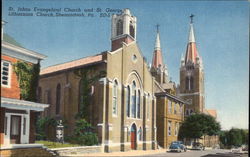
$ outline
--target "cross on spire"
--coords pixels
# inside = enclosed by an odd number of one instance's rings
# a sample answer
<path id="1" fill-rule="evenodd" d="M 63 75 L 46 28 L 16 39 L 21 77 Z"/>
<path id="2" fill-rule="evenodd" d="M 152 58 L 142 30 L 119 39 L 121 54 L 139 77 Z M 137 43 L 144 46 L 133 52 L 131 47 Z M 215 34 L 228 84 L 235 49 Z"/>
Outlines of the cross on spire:
<path id="1" fill-rule="evenodd" d="M 192 13 L 190 16 L 191 22 L 189 23 L 193 23 L 193 19 L 194 15 Z"/>
<path id="2" fill-rule="evenodd" d="M 159 31 L 159 26 L 161 25 L 157 24 L 156 26 L 157 30 L 158 33 Z"/>

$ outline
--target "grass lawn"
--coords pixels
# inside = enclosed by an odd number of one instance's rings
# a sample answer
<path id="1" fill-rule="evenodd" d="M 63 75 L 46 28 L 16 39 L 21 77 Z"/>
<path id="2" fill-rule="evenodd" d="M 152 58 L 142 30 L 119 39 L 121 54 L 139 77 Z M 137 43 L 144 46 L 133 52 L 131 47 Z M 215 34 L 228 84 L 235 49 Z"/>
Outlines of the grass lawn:
<path id="1" fill-rule="evenodd" d="M 74 144 L 64 143 L 64 144 L 56 142 L 48 141 L 35 141 L 35 143 L 41 144 L 45 144 L 43 145 L 49 148 L 55 148 L 70 147 L 77 147 L 81 145 Z"/>

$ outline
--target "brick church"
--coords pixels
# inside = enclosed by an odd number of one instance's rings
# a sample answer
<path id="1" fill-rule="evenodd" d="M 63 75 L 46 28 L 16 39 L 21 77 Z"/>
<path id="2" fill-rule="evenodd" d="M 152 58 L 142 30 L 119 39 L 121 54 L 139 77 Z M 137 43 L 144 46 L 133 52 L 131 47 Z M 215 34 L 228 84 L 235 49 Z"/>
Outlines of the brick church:
<path id="1" fill-rule="evenodd" d="M 205 106 L 205 97 L 204 78 L 205 80 L 204 73 L 204 69 L 202 59 L 203 58 L 199 55 L 197 47 L 194 33 L 193 18 L 194 14 L 189 17 L 191 18 L 189 36 L 185 54 L 186 55 L 181 57 L 180 76 L 180 84 L 178 90 L 178 96 L 188 103 L 185 107 L 185 116 L 189 116 L 193 113 L 202 113 L 210 115 L 214 117 L 215 118 L 217 118 L 217 114 L 216 110 L 210 109 L 206 109 Z M 205 136 L 200 142 L 204 143 L 205 145 L 210 147 L 216 145 L 214 144 L 218 144 L 218 136 Z"/>
<path id="2" fill-rule="evenodd" d="M 162 52 L 160 44 L 160 35 L 158 27 L 152 61 L 152 66 L 148 65 L 144 57 L 136 40 L 137 26 L 137 18 L 131 14 L 129 9 L 124 9 L 122 14 L 112 16 L 111 29 L 111 50 L 102 52 L 96 55 L 48 67 L 41 70 L 38 91 L 39 102 L 43 103 L 50 104 L 49 108 L 45 110 L 42 116 L 51 117 L 66 120 L 68 126 L 65 130 L 65 134 L 70 135 L 73 133 L 75 126 L 75 117 L 84 107 L 82 101 L 84 95 L 90 95 L 90 103 L 85 112 L 89 113 L 88 120 L 94 127 L 94 131 L 98 136 L 98 142 L 102 145 L 105 152 L 119 151 L 157 149 L 158 145 L 167 149 L 171 142 L 177 140 L 179 127 L 185 116 L 195 112 L 204 112 L 209 114 L 213 111 L 204 109 L 204 75 L 201 56 L 200 57 L 196 48 L 192 21 L 190 30 L 189 39 L 185 58 L 181 60 L 180 77 L 180 86 L 176 86 L 174 82 L 170 81 L 167 67 L 163 61 Z M 90 78 L 97 78 L 91 84 L 91 91 L 85 94 L 83 88 L 84 76 Z M 55 131 L 49 133 L 52 138 Z"/>
<path id="3" fill-rule="evenodd" d="M 156 101 L 154 85 L 155 80 L 151 73 L 149 68 L 136 40 L 137 21 L 135 16 L 132 16 L 129 9 L 125 9 L 121 15 L 112 15 L 112 24 L 111 51 L 107 51 L 88 57 L 52 66 L 42 69 L 40 73 L 39 90 L 39 95 L 41 102 L 45 102 L 52 105 L 42 115 L 67 120 L 68 126 L 64 133 L 68 135 L 72 134 L 75 126 L 75 115 L 81 110 L 81 97 L 85 94 L 91 94 L 91 104 L 87 109 L 90 114 L 88 118 L 98 136 L 98 141 L 104 147 L 104 151 L 108 152 L 115 151 L 125 151 L 133 149 L 156 149 Z M 104 74 L 91 84 L 91 93 L 85 93 L 82 89 L 82 78 L 76 75 L 76 71 L 82 70 L 88 70 L 88 75 L 90 78 L 96 76 L 100 73 Z"/>

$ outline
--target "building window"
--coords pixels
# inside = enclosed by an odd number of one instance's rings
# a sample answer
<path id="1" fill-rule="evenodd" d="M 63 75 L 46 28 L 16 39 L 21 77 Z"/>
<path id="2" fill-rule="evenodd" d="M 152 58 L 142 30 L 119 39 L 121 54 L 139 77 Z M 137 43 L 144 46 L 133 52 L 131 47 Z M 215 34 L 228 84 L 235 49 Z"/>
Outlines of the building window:
<path id="1" fill-rule="evenodd" d="M 168 121 L 168 136 L 171 136 L 171 121 Z"/>
<path id="2" fill-rule="evenodd" d="M 186 115 L 189 115 L 189 110 L 187 108 L 186 113 Z"/>
<path id="3" fill-rule="evenodd" d="M 117 81 L 115 79 L 113 87 L 113 98 L 112 105 L 113 103 L 112 111 L 113 115 L 117 115 L 117 99 L 118 85 Z"/>
<path id="4" fill-rule="evenodd" d="M 124 34 L 123 33 L 123 24 L 122 20 L 118 20 L 117 25 L 117 36 L 120 35 Z"/>
<path id="5" fill-rule="evenodd" d="M 140 91 L 138 89 L 137 102 L 137 118 L 140 118 Z"/>
<path id="6" fill-rule="evenodd" d="M 128 85 L 127 89 L 126 102 L 126 109 L 127 117 L 130 117 L 130 88 Z"/>
<path id="7" fill-rule="evenodd" d="M 10 82 L 11 78 L 10 77 L 11 71 L 10 67 L 11 69 L 11 65 L 10 62 L 9 62 L 2 60 L 1 63 L 1 85 L 3 86 L 10 87 Z"/>
<path id="8" fill-rule="evenodd" d="M 129 27 L 130 31 L 130 35 L 134 38 L 135 38 L 135 29 L 131 21 L 130 23 L 130 29 Z"/>
<path id="9" fill-rule="evenodd" d="M 136 118 L 136 84 L 137 83 L 133 82 L 132 87 L 132 117 L 135 118 Z"/>
<path id="10" fill-rule="evenodd" d="M 191 108 L 190 112 L 190 116 L 193 112 L 193 111 Z"/>
<path id="11" fill-rule="evenodd" d="M 193 82 L 193 77 L 191 77 L 190 80 L 190 90 L 193 90 L 193 86 L 195 86 L 193 84 L 194 80 Z"/>
<path id="12" fill-rule="evenodd" d="M 7 126 L 8 122 L 7 124 L 8 120 L 8 117 L 5 117 L 4 121 L 5 119 L 4 124 L 4 132 L 6 136 L 7 134 Z"/>
<path id="13" fill-rule="evenodd" d="M 23 135 L 26 135 L 26 118 L 24 116 L 23 121 Z"/>
<path id="14" fill-rule="evenodd" d="M 172 103 L 169 99 L 168 102 L 168 113 L 172 113 Z"/>
<path id="15" fill-rule="evenodd" d="M 183 105 L 179 104 L 179 114 L 182 115 L 182 106 Z"/>
<path id="16" fill-rule="evenodd" d="M 149 112 L 150 106 L 150 101 L 151 103 L 150 98 L 150 94 L 148 94 L 147 99 L 147 119 L 149 119 L 149 115 L 150 111 Z"/>
<path id="17" fill-rule="evenodd" d="M 177 122 L 175 124 L 175 136 L 179 135 L 178 134 L 178 130 L 179 126 Z"/>
<path id="18" fill-rule="evenodd" d="M 177 103 L 174 103 L 174 114 L 177 114 Z"/>
<path id="19" fill-rule="evenodd" d="M 56 114 L 59 114 L 60 112 L 60 106 L 61 92 L 61 86 L 62 85 L 58 84 L 56 90 Z"/>
<path id="20" fill-rule="evenodd" d="M 185 83 L 186 90 L 189 90 L 189 78 L 187 77 L 186 76 Z"/>

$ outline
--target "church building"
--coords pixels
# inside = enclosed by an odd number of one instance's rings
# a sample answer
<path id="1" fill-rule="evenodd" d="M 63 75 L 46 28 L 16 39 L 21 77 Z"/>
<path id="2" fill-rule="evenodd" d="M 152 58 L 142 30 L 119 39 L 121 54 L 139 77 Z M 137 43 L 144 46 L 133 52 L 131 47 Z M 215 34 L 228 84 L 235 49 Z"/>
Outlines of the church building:
<path id="1" fill-rule="evenodd" d="M 51 104 L 49 108 L 44 111 L 43 116 L 49 116 L 58 119 L 64 119 L 68 126 L 65 130 L 65 134 L 72 135 L 75 125 L 75 116 L 85 108 L 88 115 L 88 121 L 94 126 L 94 130 L 97 134 L 99 143 L 102 145 L 105 152 L 119 151 L 155 149 L 157 147 L 156 138 L 156 109 L 155 84 L 155 79 L 151 74 L 150 70 L 136 40 L 137 26 L 137 18 L 131 14 L 129 9 L 124 9 L 122 14 L 112 16 L 111 51 L 107 51 L 88 57 L 52 66 L 42 69 L 40 73 L 39 88 L 38 92 L 41 102 Z M 83 87 L 86 80 L 90 81 L 90 92 L 87 94 Z M 84 95 L 90 95 L 89 106 L 82 106 L 87 103 L 82 102 Z"/>
<path id="2" fill-rule="evenodd" d="M 194 32 L 193 19 L 194 15 L 191 15 L 190 27 L 187 47 L 186 48 L 185 57 L 183 56 L 181 57 L 180 78 L 180 85 L 178 91 L 179 91 L 178 95 L 184 100 L 188 103 L 185 107 L 185 116 L 188 116 L 194 113 L 202 113 L 210 115 L 216 119 L 217 118 L 217 114 L 216 110 L 208 109 L 205 108 L 205 97 L 204 78 L 205 80 L 204 73 L 204 69 L 202 59 L 198 52 Z M 204 136 L 202 141 L 205 145 L 210 147 L 216 144 L 218 144 L 218 136 L 206 136 L 205 138 Z"/>

